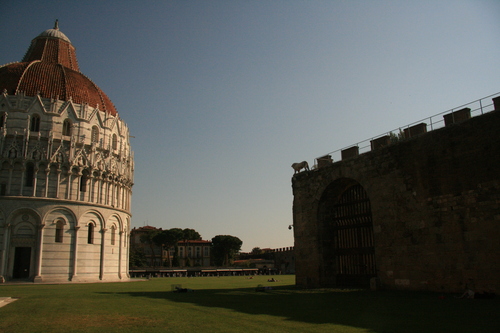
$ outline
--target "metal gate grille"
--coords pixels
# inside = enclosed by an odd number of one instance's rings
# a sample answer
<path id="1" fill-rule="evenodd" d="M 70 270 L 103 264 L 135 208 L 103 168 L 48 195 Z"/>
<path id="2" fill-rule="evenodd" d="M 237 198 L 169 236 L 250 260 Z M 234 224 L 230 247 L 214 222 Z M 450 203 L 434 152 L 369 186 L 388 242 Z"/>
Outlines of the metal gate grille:
<path id="1" fill-rule="evenodd" d="M 333 216 L 332 224 L 334 236 L 334 240 L 336 272 L 336 281 L 338 286 L 369 286 L 370 278 L 376 276 L 376 269 L 374 251 L 373 230 L 370 203 L 369 199 L 363 188 L 359 185 L 354 185 L 347 189 L 341 196 L 339 200 L 333 207 Z"/>

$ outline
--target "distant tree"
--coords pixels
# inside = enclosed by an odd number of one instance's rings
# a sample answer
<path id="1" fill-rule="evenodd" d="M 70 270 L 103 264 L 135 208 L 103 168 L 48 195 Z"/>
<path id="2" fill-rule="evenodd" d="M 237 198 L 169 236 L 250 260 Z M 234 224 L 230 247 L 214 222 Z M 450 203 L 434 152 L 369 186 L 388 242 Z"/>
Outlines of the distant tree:
<path id="1" fill-rule="evenodd" d="M 155 235 L 154 240 L 155 244 L 165 250 L 167 250 L 167 260 L 170 265 L 174 266 L 179 266 L 178 249 L 178 242 L 184 240 L 186 241 L 191 240 L 201 240 L 201 235 L 193 229 L 185 228 L 187 229 L 175 228 L 164 230 Z M 170 259 L 170 250 L 173 246 L 174 250 L 174 254 L 172 262 Z"/>
<path id="2" fill-rule="evenodd" d="M 254 247 L 251 252 L 252 255 L 261 255 L 264 251 L 260 249 L 262 248 L 258 247 Z"/>
<path id="3" fill-rule="evenodd" d="M 172 266 L 174 267 L 178 267 L 180 266 L 180 262 L 179 257 L 177 252 L 174 252 L 174 253 L 172 261 Z"/>
<path id="4" fill-rule="evenodd" d="M 201 240 L 202 238 L 200 234 L 193 229 L 192 229 L 187 228 L 182 230 L 183 237 L 181 238 L 184 240 Z"/>
<path id="5" fill-rule="evenodd" d="M 164 230 L 155 235 L 154 240 L 155 244 L 161 248 L 167 251 L 167 259 L 169 266 L 171 265 L 170 254 L 170 249 L 174 246 L 174 252 L 177 253 L 177 243 L 183 239 L 184 234 L 182 229 L 178 228 L 174 228 L 170 229 Z"/>
<path id="6" fill-rule="evenodd" d="M 216 265 L 223 266 L 228 266 L 230 262 L 234 257 L 241 249 L 242 241 L 238 237 L 227 235 L 216 235 L 212 240 L 212 252 L 214 261 Z"/>
<path id="7" fill-rule="evenodd" d="M 147 259 L 143 250 L 143 249 L 140 248 L 136 246 L 131 246 L 130 251 L 129 261 L 130 267 L 144 267 L 148 265 Z"/>
<path id="8" fill-rule="evenodd" d="M 148 245 L 151 251 L 151 255 L 150 260 L 151 260 L 150 265 L 152 267 L 154 266 L 156 256 L 155 251 L 155 247 L 156 243 L 154 239 L 159 232 L 159 230 L 153 229 L 149 230 L 147 230 L 143 232 L 140 236 L 140 242 L 144 244 Z"/>

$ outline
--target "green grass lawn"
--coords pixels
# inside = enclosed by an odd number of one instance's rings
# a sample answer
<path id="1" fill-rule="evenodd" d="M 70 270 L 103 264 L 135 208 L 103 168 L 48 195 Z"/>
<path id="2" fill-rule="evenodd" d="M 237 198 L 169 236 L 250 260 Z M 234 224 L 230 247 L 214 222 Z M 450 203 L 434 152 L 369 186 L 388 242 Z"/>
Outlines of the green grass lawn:
<path id="1" fill-rule="evenodd" d="M 267 282 L 268 276 L 260 276 L 253 279 L 242 277 L 164 278 L 124 283 L 73 284 L 51 285 L 20 285 L 10 284 L 0 285 L 0 297 L 20 297 L 17 301 L 0 308 L 0 332 L 225 332 L 441 332 L 500 332 L 500 299 L 488 300 L 475 300 L 457 299 L 449 294 L 443 299 L 434 293 L 324 289 L 314 290 L 301 290 L 294 287 L 294 276 L 278 276 L 279 282 Z M 186 293 L 175 293 L 171 291 L 172 284 L 180 284 L 195 291 Z M 259 284 L 273 288 L 264 292 L 255 292 Z"/>

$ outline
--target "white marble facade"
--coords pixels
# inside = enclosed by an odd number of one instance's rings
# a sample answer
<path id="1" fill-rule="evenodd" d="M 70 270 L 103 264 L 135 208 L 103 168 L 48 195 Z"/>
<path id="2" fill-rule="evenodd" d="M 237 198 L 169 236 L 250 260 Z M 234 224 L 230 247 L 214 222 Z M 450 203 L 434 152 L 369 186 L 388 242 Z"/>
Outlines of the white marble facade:
<path id="1" fill-rule="evenodd" d="M 128 279 L 129 235 L 131 219 L 130 212 L 134 164 L 129 138 L 129 129 L 114 110 L 101 111 L 98 105 L 91 105 L 82 100 L 74 101 L 70 96 L 62 100 L 55 96 L 49 98 L 43 94 L 44 84 L 37 87 L 43 91 L 31 94 L 21 91 L 10 91 L 2 86 L 2 68 L 11 64 L 0 67 L 0 118 L 0 281 L 67 282 L 120 281 Z M 49 37 L 53 40 L 68 43 L 57 35 Z"/>

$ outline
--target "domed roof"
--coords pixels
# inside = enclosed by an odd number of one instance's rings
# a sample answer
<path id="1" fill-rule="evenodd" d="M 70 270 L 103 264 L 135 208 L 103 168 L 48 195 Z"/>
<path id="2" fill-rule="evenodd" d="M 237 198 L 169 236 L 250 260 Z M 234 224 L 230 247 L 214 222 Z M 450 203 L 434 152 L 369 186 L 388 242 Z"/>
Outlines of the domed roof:
<path id="1" fill-rule="evenodd" d="M 65 41 L 69 43 L 71 43 L 68 37 L 63 33 L 59 30 L 58 24 L 58 20 L 56 20 L 55 24 L 53 29 L 50 29 L 46 30 L 39 35 L 38 37 L 51 37 L 63 39 Z"/>
<path id="2" fill-rule="evenodd" d="M 29 48 L 21 62 L 8 64 L 0 67 L 0 91 L 6 90 L 8 94 L 15 94 L 21 92 L 28 96 L 35 96 L 39 94 L 41 97 L 58 99 L 67 101 L 71 99 L 74 103 L 87 104 L 116 117 L 117 112 L 115 107 L 106 94 L 93 82 L 79 71 L 75 49 L 68 38 L 59 30 L 57 20 L 54 29 L 49 29 L 43 32 L 33 40 Z"/>

